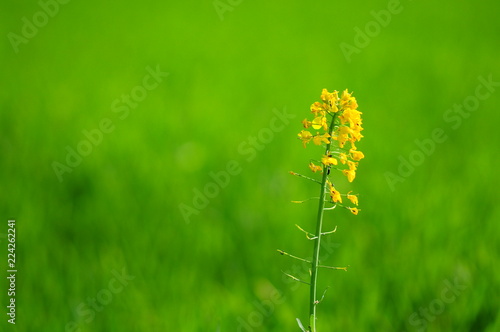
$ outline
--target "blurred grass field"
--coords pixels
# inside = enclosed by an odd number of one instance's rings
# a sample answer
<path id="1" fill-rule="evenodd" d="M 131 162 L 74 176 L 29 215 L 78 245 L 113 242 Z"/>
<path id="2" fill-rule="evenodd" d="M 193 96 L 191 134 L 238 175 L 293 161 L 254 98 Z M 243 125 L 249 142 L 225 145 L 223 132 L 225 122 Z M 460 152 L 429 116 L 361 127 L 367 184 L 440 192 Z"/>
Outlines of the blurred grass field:
<path id="1" fill-rule="evenodd" d="M 498 3 L 494 1 L 462 2 L 400 1 L 401 11 L 347 62 L 339 44 L 354 44 L 356 26 L 363 30 L 374 18 L 370 11 L 386 10 L 388 1 L 322 2 L 318 3 L 243 1 L 219 17 L 212 1 L 157 3 L 152 1 L 110 3 L 73 1 L 60 5 L 57 13 L 15 52 L 7 34 L 21 34 L 23 16 L 29 19 L 42 8 L 36 1 L 24 2 L 2 1 L 1 33 L 4 37 L 0 55 L 3 78 L 0 93 L 1 180 L 0 237 L 2 270 L 7 271 L 7 219 L 17 219 L 17 320 L 14 327 L 2 311 L 1 331 L 299 331 L 294 318 L 307 319 L 308 286 L 291 283 L 282 274 L 283 270 L 307 277 L 307 267 L 277 253 L 276 248 L 304 257 L 312 255 L 312 245 L 294 225 L 313 230 L 317 205 L 289 203 L 317 195 L 316 186 L 288 174 L 289 170 L 306 173 L 309 159 L 322 153 L 313 146 L 303 149 L 296 136 L 312 102 L 318 100 L 322 88 L 354 91 L 364 118 L 365 137 L 358 147 L 366 154 L 354 183 L 343 188 L 360 193 L 360 215 L 337 210 L 326 215 L 325 228 L 339 228 L 326 242 L 324 265 L 350 266 L 349 271 L 320 271 L 320 289 L 331 286 L 319 308 L 319 331 L 499 331 L 499 244 L 498 165 L 500 89 L 491 92 L 455 129 L 443 118 L 448 109 L 474 95 L 481 76 L 500 83 Z M 86 138 L 82 132 L 94 130 L 107 117 L 115 128 L 59 182 L 52 162 L 64 163 L 68 146 L 74 150 Z M 184 219 L 179 205 L 193 206 L 193 196 L 214 180 L 209 174 L 224 171 L 230 162 L 237 162 L 241 171 L 196 214 Z M 113 109 L 112 103 L 142 83 L 150 67 L 170 73 L 123 119 Z M 389 185 L 387 171 L 399 176 L 400 157 L 407 159 L 419 149 L 414 140 L 428 140 L 437 127 L 448 137 L 401 182 Z M 275 116 L 274 110 L 296 116 L 261 147 L 250 162 L 239 147 L 260 134 Z M 115 292 L 111 284 L 123 270 L 132 277 Z M 0 278 L 1 307 L 8 305 L 6 278 Z M 450 282 L 462 286 L 443 296 Z"/>

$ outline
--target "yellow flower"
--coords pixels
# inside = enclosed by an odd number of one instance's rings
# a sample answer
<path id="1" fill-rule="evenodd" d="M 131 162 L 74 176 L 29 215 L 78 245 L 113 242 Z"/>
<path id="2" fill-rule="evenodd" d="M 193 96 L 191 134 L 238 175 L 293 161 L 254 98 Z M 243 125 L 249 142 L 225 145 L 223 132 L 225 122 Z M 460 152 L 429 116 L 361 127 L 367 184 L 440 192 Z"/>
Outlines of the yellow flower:
<path id="1" fill-rule="evenodd" d="M 328 89 L 322 89 L 321 99 L 324 103 L 324 107 L 327 111 L 331 113 L 335 113 L 339 111 L 338 110 L 337 103 L 339 99 L 338 96 L 338 91 L 336 91 L 336 90 L 331 93 L 326 90 Z"/>
<path id="2" fill-rule="evenodd" d="M 322 89 L 321 99 L 324 103 L 325 102 L 329 101 L 331 93 L 328 92 L 326 88 Z"/>
<path id="3" fill-rule="evenodd" d="M 339 117 L 340 121 L 341 119 L 341 124 L 345 124 L 349 123 L 350 127 L 353 128 L 354 123 L 358 123 L 361 124 L 362 120 L 361 119 L 361 115 L 362 113 L 354 109 L 348 109 L 350 108 L 346 109 L 345 109 Z"/>
<path id="4" fill-rule="evenodd" d="M 353 112 L 357 112 L 360 114 L 353 116 L 351 116 L 348 120 L 351 128 L 354 130 L 362 131 L 363 129 L 361 126 L 363 122 L 363 121 L 360 115 L 362 113 L 355 110 L 351 110 L 350 113 Z"/>
<path id="5" fill-rule="evenodd" d="M 313 143 L 316 145 L 321 145 L 324 141 L 324 143 L 328 144 L 329 142 L 328 138 L 331 137 L 328 133 L 322 134 L 324 135 L 319 135 L 319 133 L 313 137 Z"/>
<path id="6" fill-rule="evenodd" d="M 353 182 L 353 179 L 354 181 L 356 175 L 356 171 L 354 170 L 348 169 L 350 170 L 342 170 L 343 173 L 347 178 L 349 182 Z"/>
<path id="7" fill-rule="evenodd" d="M 339 91 L 335 90 L 331 93 L 331 99 L 335 102 L 337 102 L 339 98 L 338 96 L 338 92 Z"/>
<path id="8" fill-rule="evenodd" d="M 339 158 L 342 164 L 346 164 L 347 160 L 347 155 L 344 153 L 340 153 L 339 156 Z"/>
<path id="9" fill-rule="evenodd" d="M 304 128 L 306 128 L 306 129 L 310 127 L 311 125 L 311 121 L 309 121 L 306 119 L 305 118 L 302 122 Z"/>
<path id="10" fill-rule="evenodd" d="M 316 102 L 312 104 L 310 108 L 312 113 L 317 117 L 320 114 L 325 111 L 325 105 L 324 105 L 319 102 Z"/>
<path id="11" fill-rule="evenodd" d="M 363 152 L 355 150 L 356 149 L 350 149 L 350 151 L 349 151 L 351 155 L 352 160 L 357 161 L 358 161 L 364 158 L 365 157 L 363 153 Z"/>
<path id="12" fill-rule="evenodd" d="M 349 107 L 354 110 L 357 109 L 358 106 L 357 101 L 355 97 L 351 97 L 350 104 L 349 102 Z"/>
<path id="13" fill-rule="evenodd" d="M 359 140 L 364 136 L 359 133 L 363 130 L 361 115 L 362 113 L 354 109 L 346 108 L 339 117 L 341 124 L 346 126 L 349 125 L 350 130 L 349 134 L 351 135 L 351 141 Z"/>
<path id="14" fill-rule="evenodd" d="M 341 100 L 340 98 L 340 102 L 342 106 L 342 107 L 346 107 L 344 106 L 348 104 L 349 100 L 350 102 L 351 95 L 348 91 L 348 89 L 345 89 L 342 93 Z"/>
<path id="15" fill-rule="evenodd" d="M 322 167 L 314 164 L 315 163 L 310 162 L 309 167 L 315 174 L 317 171 L 322 172 Z"/>
<path id="16" fill-rule="evenodd" d="M 351 191 L 347 193 L 347 197 L 353 204 L 358 205 L 358 197 L 355 195 L 351 195 L 350 193 Z"/>
<path id="17" fill-rule="evenodd" d="M 355 215 L 359 215 L 358 214 L 360 210 L 357 208 L 348 208 L 351 212 L 352 213 Z"/>
<path id="18" fill-rule="evenodd" d="M 338 163 L 337 159 L 336 159 L 332 157 L 327 156 L 323 156 L 321 160 L 324 165 L 327 166 L 333 165 L 337 165 Z"/>
<path id="19" fill-rule="evenodd" d="M 343 174 L 347 177 L 348 181 L 351 182 L 355 179 L 356 173 L 356 171 L 358 163 L 348 160 L 347 163 L 349 169 L 342 170 Z"/>
<path id="20" fill-rule="evenodd" d="M 360 126 L 361 130 L 351 130 L 351 142 L 358 141 L 360 141 L 362 137 L 364 137 L 360 132 L 362 129 Z"/>
<path id="21" fill-rule="evenodd" d="M 337 139 L 340 148 L 343 148 L 345 144 L 349 139 L 349 134 L 353 131 L 348 127 L 344 126 L 340 126 L 338 130 L 338 135 L 336 139 Z"/>
<path id="22" fill-rule="evenodd" d="M 340 192 L 335 189 L 331 183 L 331 182 L 328 181 L 329 190 L 332 201 L 336 203 L 338 202 L 342 203 L 342 198 Z"/>
<path id="23" fill-rule="evenodd" d="M 298 137 L 302 140 L 304 148 L 305 148 L 307 143 L 309 143 L 313 136 L 312 135 L 309 131 L 302 130 L 298 135 Z"/>
<path id="24" fill-rule="evenodd" d="M 357 170 L 358 163 L 357 162 L 349 161 L 347 163 L 350 171 L 351 170 Z"/>
<path id="25" fill-rule="evenodd" d="M 358 106 L 357 102 L 355 98 L 351 96 L 351 92 L 350 94 L 347 89 L 343 91 L 342 96 L 340 101 L 340 105 L 341 105 L 343 109 L 356 109 Z"/>
<path id="26" fill-rule="evenodd" d="M 346 89 L 342 92 L 342 96 L 341 99 L 343 100 L 347 100 L 351 98 L 351 93 L 348 92 L 348 89 Z"/>
<path id="27" fill-rule="evenodd" d="M 327 129 L 328 131 L 327 118 L 323 116 L 322 117 L 318 117 L 314 118 L 311 124 L 312 124 L 313 129 L 317 130 L 321 128 L 326 131 Z"/>

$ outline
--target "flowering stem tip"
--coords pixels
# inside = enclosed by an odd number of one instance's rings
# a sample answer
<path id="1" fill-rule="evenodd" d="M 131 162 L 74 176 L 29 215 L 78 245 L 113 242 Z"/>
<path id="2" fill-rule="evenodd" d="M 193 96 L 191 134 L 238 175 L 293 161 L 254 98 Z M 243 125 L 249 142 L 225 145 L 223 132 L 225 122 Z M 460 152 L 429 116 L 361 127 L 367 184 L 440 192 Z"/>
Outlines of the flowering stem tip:
<path id="1" fill-rule="evenodd" d="M 315 145 L 324 147 L 324 153 L 318 157 L 319 162 L 310 161 L 308 167 L 314 173 L 320 173 L 322 178 L 316 179 L 293 172 L 291 174 L 311 180 L 320 185 L 319 200 L 317 212 L 315 235 L 305 232 L 308 239 L 314 241 L 313 257 L 310 262 L 311 266 L 310 288 L 308 332 L 316 332 L 317 306 L 321 301 L 318 297 L 317 284 L 319 268 L 324 267 L 319 260 L 322 237 L 332 233 L 322 231 L 324 214 L 326 210 L 331 210 L 338 206 L 348 209 L 352 214 L 357 215 L 359 211 L 358 207 L 358 196 L 350 192 L 343 194 L 335 187 L 332 177 L 337 174 L 345 176 L 349 182 L 353 182 L 356 177 L 359 161 L 364 158 L 364 154 L 356 148 L 356 143 L 363 138 L 361 113 L 358 109 L 358 104 L 355 97 L 345 89 L 339 97 L 338 91 L 329 92 L 323 88 L 321 96 L 321 102 L 315 102 L 311 106 L 312 119 L 303 119 L 302 124 L 304 129 L 299 132 L 298 137 L 301 141 L 304 148 L 311 142 Z M 345 270 L 348 268 L 332 268 Z"/>

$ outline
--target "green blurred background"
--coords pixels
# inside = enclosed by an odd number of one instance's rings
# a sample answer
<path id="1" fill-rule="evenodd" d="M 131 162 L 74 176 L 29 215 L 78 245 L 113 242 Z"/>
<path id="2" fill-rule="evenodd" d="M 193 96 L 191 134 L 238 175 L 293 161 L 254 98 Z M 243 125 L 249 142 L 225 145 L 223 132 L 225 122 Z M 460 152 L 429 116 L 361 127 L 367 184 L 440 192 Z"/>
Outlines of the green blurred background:
<path id="1" fill-rule="evenodd" d="M 294 318 L 307 319 L 308 288 L 284 278 L 282 270 L 307 279 L 307 266 L 275 252 L 278 248 L 303 257 L 311 256 L 313 246 L 293 224 L 314 230 L 315 202 L 295 205 L 289 202 L 317 195 L 317 186 L 287 174 L 291 170 L 308 174 L 308 160 L 321 154 L 321 147 L 303 149 L 296 136 L 312 102 L 318 100 L 322 88 L 354 91 L 364 117 L 365 138 L 357 145 L 365 154 L 354 184 L 341 184 L 342 191 L 359 191 L 361 213 L 355 217 L 343 209 L 326 214 L 325 229 L 339 228 L 325 243 L 323 264 L 350 267 L 348 272 L 321 270 L 319 289 L 330 287 L 319 309 L 319 331 L 499 331 L 499 249 L 498 164 L 500 91 L 497 84 L 459 124 L 444 120 L 448 110 L 474 95 L 482 77 L 500 83 L 498 1 L 465 2 L 401 1 L 385 27 L 375 21 L 373 14 L 388 9 L 388 1 L 315 2 L 221 1 L 217 10 L 213 2 L 124 2 L 74 1 L 58 5 L 57 13 L 45 20 L 39 2 L 6 0 L 1 3 L 1 108 L 0 215 L 1 275 L 7 275 L 7 219 L 17 219 L 17 324 L 12 326 L 2 311 L 1 331 L 299 331 Z M 67 147 L 75 149 L 86 140 L 83 131 L 96 130 L 103 119 L 109 119 L 114 127 L 59 181 L 52 163 L 66 163 Z M 114 112 L 113 103 L 133 91 L 139 94 L 149 67 L 169 74 L 128 112 Z M 23 17 L 32 22 L 34 14 L 41 24 L 35 36 L 13 48 L 11 32 L 22 37 Z M 434 152 L 424 155 L 414 140 L 429 142 L 434 128 L 441 128 L 448 139 L 435 145 Z M 240 166 L 224 188 L 214 185 L 210 174 L 224 172 L 228 164 Z M 340 49 L 341 42 L 356 46 L 357 27 L 372 34 L 347 58 Z M 279 111 L 296 116 L 278 132 L 267 129 Z M 185 218 L 179 206 L 193 206 L 193 199 L 206 206 Z M 6 277 L 0 278 L 2 309 L 8 304 Z M 411 158 L 419 165 L 400 174 L 401 160 Z M 208 186 L 211 197 L 205 202 L 195 194 Z M 130 277 L 120 283 L 116 276 L 124 273 Z M 255 154 L 246 151 L 255 139 Z"/>

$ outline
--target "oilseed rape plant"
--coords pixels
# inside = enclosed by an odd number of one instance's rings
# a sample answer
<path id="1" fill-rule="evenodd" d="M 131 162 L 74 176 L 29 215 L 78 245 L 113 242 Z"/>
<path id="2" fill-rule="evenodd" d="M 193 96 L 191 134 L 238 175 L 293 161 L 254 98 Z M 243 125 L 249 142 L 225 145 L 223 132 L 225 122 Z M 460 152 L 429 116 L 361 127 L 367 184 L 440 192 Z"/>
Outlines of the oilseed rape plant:
<path id="1" fill-rule="evenodd" d="M 311 106 L 312 119 L 304 119 L 302 123 L 304 130 L 299 131 L 298 136 L 304 147 L 312 144 L 324 148 L 324 153 L 315 160 L 311 160 L 308 165 L 311 172 L 320 175 L 320 179 L 318 179 L 293 172 L 289 172 L 293 175 L 307 179 L 320 185 L 319 199 L 315 233 L 307 232 L 297 225 L 300 230 L 304 232 L 309 240 L 314 241 L 313 257 L 311 261 L 300 258 L 279 250 L 280 254 L 304 261 L 311 264 L 309 282 L 301 280 L 295 276 L 287 274 L 290 278 L 309 285 L 310 289 L 308 326 L 306 330 L 298 317 L 297 321 L 303 332 L 317 332 L 316 325 L 317 318 L 316 311 L 317 306 L 325 295 L 325 290 L 320 299 L 317 288 L 318 269 L 325 268 L 347 271 L 347 267 L 334 267 L 321 265 L 319 260 L 321 241 L 322 237 L 335 232 L 337 227 L 331 231 L 323 232 L 323 218 L 325 211 L 339 207 L 347 209 L 356 216 L 360 211 L 358 207 L 358 195 L 351 192 L 341 193 L 336 187 L 333 177 L 338 175 L 347 177 L 348 182 L 353 182 L 356 177 L 359 161 L 364 158 L 364 154 L 356 148 L 356 143 L 362 139 L 362 112 L 358 111 L 358 104 L 356 98 L 346 89 L 340 96 L 338 91 L 329 92 L 323 88 L 321 95 L 321 102 L 315 102 Z M 292 201 L 296 203 L 302 203 L 306 201 Z"/>

